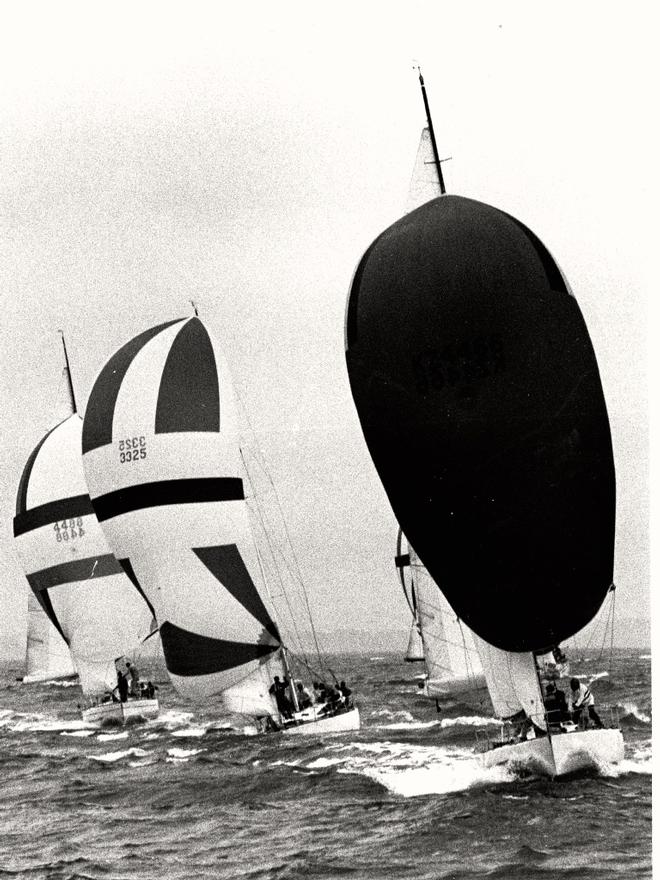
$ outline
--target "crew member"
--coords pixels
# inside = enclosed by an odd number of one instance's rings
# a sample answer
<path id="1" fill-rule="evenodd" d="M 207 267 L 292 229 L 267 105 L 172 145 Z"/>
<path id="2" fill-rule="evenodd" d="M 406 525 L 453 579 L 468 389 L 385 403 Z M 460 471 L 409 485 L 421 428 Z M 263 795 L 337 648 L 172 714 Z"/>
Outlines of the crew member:
<path id="1" fill-rule="evenodd" d="M 558 724 L 569 719 L 568 707 L 564 691 L 557 688 L 554 682 L 550 682 L 547 686 L 544 702 L 548 724 Z"/>
<path id="2" fill-rule="evenodd" d="M 587 686 L 576 678 L 571 678 L 570 682 L 571 692 L 571 697 L 572 719 L 577 724 L 585 708 L 587 709 L 589 717 L 594 723 L 596 728 L 600 729 L 604 726 L 595 709 L 595 701 L 593 695 Z"/>
<path id="3" fill-rule="evenodd" d="M 126 662 L 126 674 L 127 678 L 130 678 L 130 693 L 134 698 L 138 699 L 140 695 L 139 673 L 137 667 L 128 660 Z"/>
<path id="4" fill-rule="evenodd" d="M 274 682 L 269 689 L 269 693 L 274 695 L 278 710 L 284 718 L 292 718 L 292 710 L 291 703 L 286 693 L 287 689 L 287 683 L 283 681 L 276 675 L 274 678 Z"/>
<path id="5" fill-rule="evenodd" d="M 339 684 L 339 689 L 343 697 L 343 701 L 346 708 L 351 708 L 351 702 L 350 698 L 352 693 L 352 691 L 346 684 L 343 679 Z"/>

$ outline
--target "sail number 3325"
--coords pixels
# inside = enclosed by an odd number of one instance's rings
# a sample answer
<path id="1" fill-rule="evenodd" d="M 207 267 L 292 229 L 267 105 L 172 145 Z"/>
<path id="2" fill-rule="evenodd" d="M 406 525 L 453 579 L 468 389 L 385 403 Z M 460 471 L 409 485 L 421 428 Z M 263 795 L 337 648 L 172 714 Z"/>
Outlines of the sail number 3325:
<path id="1" fill-rule="evenodd" d="M 144 436 L 137 436 L 119 440 L 119 453 L 120 463 L 125 463 L 135 461 L 146 458 L 146 442 Z"/>

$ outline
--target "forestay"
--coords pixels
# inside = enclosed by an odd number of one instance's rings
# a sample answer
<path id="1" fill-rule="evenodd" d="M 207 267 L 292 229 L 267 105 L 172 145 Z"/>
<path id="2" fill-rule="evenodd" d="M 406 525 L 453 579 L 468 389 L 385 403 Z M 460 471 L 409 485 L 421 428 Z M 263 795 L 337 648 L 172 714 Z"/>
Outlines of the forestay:
<path id="1" fill-rule="evenodd" d="M 14 530 L 17 551 L 31 588 L 44 611 L 70 649 L 83 691 L 87 695 L 97 695 L 115 687 L 116 679 L 113 660 L 117 655 L 131 652 L 148 633 L 152 615 L 147 605 L 139 595 L 112 554 L 95 517 L 85 482 L 80 452 L 82 420 L 74 413 L 47 434 L 29 457 L 19 484 Z"/>
<path id="2" fill-rule="evenodd" d="M 218 345 L 198 317 L 158 325 L 134 338 L 111 357 L 96 379 L 88 402 L 83 435 L 83 460 L 93 504 L 112 548 L 155 607 L 168 673 L 179 693 L 196 700 L 223 691 L 229 709 L 259 715 L 277 713 L 267 688 L 274 674 L 283 675 L 280 636 L 266 603 L 265 589 L 249 523 L 245 494 L 245 476 L 240 454 L 234 397 L 227 366 Z"/>

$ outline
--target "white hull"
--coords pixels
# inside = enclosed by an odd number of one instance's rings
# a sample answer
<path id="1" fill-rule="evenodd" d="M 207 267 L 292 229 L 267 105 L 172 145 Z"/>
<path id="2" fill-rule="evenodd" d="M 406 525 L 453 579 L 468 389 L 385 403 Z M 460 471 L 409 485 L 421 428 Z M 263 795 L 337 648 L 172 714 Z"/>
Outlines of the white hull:
<path id="1" fill-rule="evenodd" d="M 84 722 L 94 723 L 123 724 L 128 720 L 149 719 L 158 717 L 159 711 L 159 704 L 157 699 L 141 699 L 124 702 L 108 702 L 83 710 L 81 715 Z"/>
<path id="2" fill-rule="evenodd" d="M 622 734 L 619 729 L 593 729 L 546 736 L 491 748 L 483 755 L 484 765 L 488 768 L 500 765 L 508 765 L 515 769 L 523 769 L 553 777 L 563 775 L 590 768 L 597 769 L 606 764 L 618 763 L 623 759 L 624 747 Z"/>
<path id="3" fill-rule="evenodd" d="M 360 729 L 360 720 L 359 711 L 356 707 L 348 711 L 329 716 L 317 716 L 314 707 L 296 714 L 295 720 L 287 723 L 282 729 L 283 733 L 293 735 L 315 735 L 353 731 Z"/>

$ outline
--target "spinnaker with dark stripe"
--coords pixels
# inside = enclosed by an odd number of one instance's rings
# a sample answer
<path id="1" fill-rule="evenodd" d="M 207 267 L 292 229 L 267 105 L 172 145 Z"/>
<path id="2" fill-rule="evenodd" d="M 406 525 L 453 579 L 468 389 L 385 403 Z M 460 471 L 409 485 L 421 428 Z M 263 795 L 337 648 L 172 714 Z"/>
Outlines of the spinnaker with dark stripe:
<path id="1" fill-rule="evenodd" d="M 595 355 L 581 312 L 559 268 L 541 241 L 519 221 L 489 205 L 457 196 L 442 196 L 426 203 L 393 224 L 373 242 L 358 265 L 349 294 L 346 317 L 346 357 L 352 393 L 368 448 L 399 523 L 458 616 L 490 645 L 508 652 L 547 651 L 582 628 L 598 611 L 612 582 L 615 520 L 615 479 L 609 423 Z"/>
<path id="2" fill-rule="evenodd" d="M 116 687 L 115 657 L 131 653 L 149 632 L 152 617 L 147 605 L 133 586 L 107 544 L 92 507 L 85 481 L 80 450 L 83 421 L 75 412 L 47 434 L 29 457 L 19 484 L 14 530 L 17 551 L 33 594 L 61 637 L 68 645 L 85 695 L 96 696 Z M 42 624 L 40 642 L 51 644 L 53 639 Z M 35 610 L 31 614 L 35 629 L 39 624 Z"/>
<path id="3" fill-rule="evenodd" d="M 111 357 L 91 389 L 83 435 L 83 461 L 92 502 L 112 549 L 152 604 L 158 621 L 169 678 L 182 695 L 196 700 L 220 693 L 228 709 L 248 715 L 276 715 L 277 709 L 269 690 L 274 674 L 284 675 L 280 636 L 272 614 L 249 521 L 233 391 L 223 353 L 199 317 L 166 323 L 140 334 Z"/>

